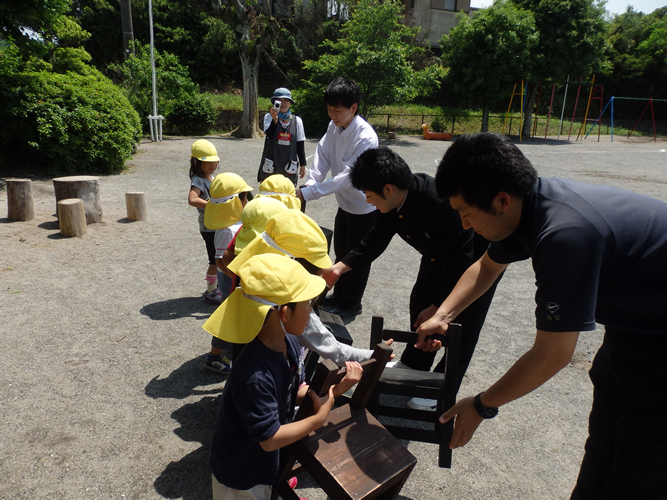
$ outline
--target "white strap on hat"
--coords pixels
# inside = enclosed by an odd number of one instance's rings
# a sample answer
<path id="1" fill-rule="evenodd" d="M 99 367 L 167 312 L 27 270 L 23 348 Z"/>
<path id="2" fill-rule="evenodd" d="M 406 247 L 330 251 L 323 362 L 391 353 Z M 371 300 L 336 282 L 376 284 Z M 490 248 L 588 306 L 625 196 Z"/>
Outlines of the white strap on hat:
<path id="1" fill-rule="evenodd" d="M 258 195 L 269 196 L 276 195 L 280 195 L 291 196 L 287 193 L 279 192 L 263 191 L 259 191 Z"/>
<path id="2" fill-rule="evenodd" d="M 266 231 L 260 235 L 265 242 L 270 246 L 284 253 L 289 257 L 293 259 L 297 258 L 296 257 L 281 247 L 270 237 Z"/>
<path id="3" fill-rule="evenodd" d="M 215 198 L 211 198 L 210 197 L 209 202 L 213 203 L 218 204 L 224 203 L 230 200 L 239 195 L 239 193 L 236 193 L 225 197 Z"/>
<path id="4" fill-rule="evenodd" d="M 274 307 L 278 307 L 279 305 L 255 295 L 248 294 L 244 292 L 243 293 L 244 297 L 262 304 L 267 305 Z"/>

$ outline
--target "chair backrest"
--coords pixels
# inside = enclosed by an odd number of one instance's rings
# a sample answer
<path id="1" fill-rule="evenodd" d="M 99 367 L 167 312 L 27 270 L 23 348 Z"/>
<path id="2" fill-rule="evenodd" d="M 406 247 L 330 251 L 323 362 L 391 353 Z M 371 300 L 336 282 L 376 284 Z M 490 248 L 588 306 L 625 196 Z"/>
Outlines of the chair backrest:
<path id="1" fill-rule="evenodd" d="M 433 425 L 431 429 L 424 429 L 422 424 L 416 428 L 405 425 L 395 425 L 385 424 L 386 428 L 398 438 L 439 444 L 439 467 L 451 467 L 451 451 L 448 446 L 453 432 L 453 420 L 441 425 L 438 420 L 441 414 L 455 404 L 458 387 L 458 371 L 461 336 L 461 324 L 450 324 L 446 334 L 432 336 L 442 342 L 445 368 L 443 374 L 412 370 L 396 369 L 385 370 L 369 405 L 369 410 L 377 419 L 383 416 L 398 418 L 409 421 L 426 422 Z M 395 343 L 414 343 L 416 339 L 416 332 L 385 329 L 383 318 L 375 315 L 372 319 L 371 344 L 393 339 Z M 380 403 L 380 394 L 389 394 L 436 399 L 438 403 L 435 413 Z"/>

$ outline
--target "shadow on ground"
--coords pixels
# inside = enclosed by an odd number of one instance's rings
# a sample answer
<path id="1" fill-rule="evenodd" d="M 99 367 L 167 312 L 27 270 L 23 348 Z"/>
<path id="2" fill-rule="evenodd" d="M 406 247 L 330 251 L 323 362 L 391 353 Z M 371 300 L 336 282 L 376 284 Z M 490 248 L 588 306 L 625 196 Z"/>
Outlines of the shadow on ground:
<path id="1" fill-rule="evenodd" d="M 220 394 L 223 389 L 222 385 L 226 379 L 226 376 L 204 370 L 204 354 L 188 361 L 172 372 L 168 377 L 160 380 L 158 375 L 150 381 L 145 388 L 145 394 L 150 397 L 155 399 L 162 398 L 183 399 L 195 395 Z M 203 386 L 207 386 L 215 384 L 215 388 L 204 390 L 196 388 Z"/>
<path id="2" fill-rule="evenodd" d="M 180 297 L 182 298 L 170 299 L 146 305 L 140 309 L 140 313 L 148 317 L 153 320 L 169 320 L 190 317 L 198 319 L 206 319 L 213 313 L 217 305 L 204 302 L 201 297 Z"/>

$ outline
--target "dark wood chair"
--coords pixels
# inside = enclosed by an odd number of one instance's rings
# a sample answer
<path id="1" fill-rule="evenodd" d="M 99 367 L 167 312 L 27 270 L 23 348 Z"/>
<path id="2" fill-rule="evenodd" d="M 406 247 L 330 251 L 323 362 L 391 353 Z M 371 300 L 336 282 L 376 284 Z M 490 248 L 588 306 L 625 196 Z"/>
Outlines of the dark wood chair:
<path id="1" fill-rule="evenodd" d="M 333 409 L 322 427 L 283 450 L 286 460 L 280 482 L 273 489 L 272 500 L 277 499 L 279 495 L 284 500 L 298 500 L 298 496 L 289 486 L 286 481 L 302 472 L 308 472 L 329 497 L 336 500 L 395 499 L 417 462 L 416 458 L 373 417 L 365 408 L 392 351 L 385 343 L 376 347 L 372 359 L 361 364 L 365 371 L 348 405 Z M 331 386 L 341 380 L 345 373 L 345 369 L 339 369 L 331 360 L 325 360 L 319 364 L 309 387 L 321 395 L 326 394 Z M 313 412 L 312 399 L 306 397 L 294 420 L 305 418 Z"/>
<path id="2" fill-rule="evenodd" d="M 447 334 L 436 336 L 443 344 L 446 367 L 444 373 L 436 373 L 387 367 L 383 372 L 368 406 L 369 411 L 377 418 L 383 422 L 385 426 L 396 438 L 439 444 L 439 467 L 451 468 L 452 453 L 449 446 L 453 430 L 453 419 L 443 425 L 438 421 L 439 416 L 455 404 L 458 387 L 458 364 L 461 335 L 461 324 L 450 324 Z M 383 317 L 376 316 L 372 317 L 371 337 L 371 346 L 393 337 L 394 343 L 414 343 L 417 337 L 415 332 L 384 329 Z M 436 411 L 415 410 L 400 404 L 391 404 L 390 398 L 382 395 L 391 395 L 427 398 L 437 400 Z M 400 423 L 389 424 L 384 416 L 401 419 Z"/>

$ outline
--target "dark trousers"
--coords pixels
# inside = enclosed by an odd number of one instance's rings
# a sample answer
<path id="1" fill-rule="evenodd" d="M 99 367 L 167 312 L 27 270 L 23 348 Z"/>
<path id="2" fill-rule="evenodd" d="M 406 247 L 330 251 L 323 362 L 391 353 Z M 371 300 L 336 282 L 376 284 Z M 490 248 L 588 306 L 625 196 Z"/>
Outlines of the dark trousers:
<path id="1" fill-rule="evenodd" d="M 497 285 L 502 277 L 502 274 L 488 291 L 456 317 L 454 322 L 462 324 L 462 333 L 458 371 L 460 385 L 472 357 L 483 325 Z M 420 312 L 433 304 L 435 294 L 440 283 L 443 271 L 442 266 L 433 266 L 422 260 L 418 276 L 410 297 L 410 327 L 412 331 L 416 330 L 414 324 Z M 427 353 L 415 348 L 412 344 L 408 344 L 401 358 L 402 362 L 411 368 L 424 371 L 429 371 L 437 354 L 436 352 Z M 445 364 L 443 358 L 434 369 L 435 372 L 444 372 Z"/>
<path id="2" fill-rule="evenodd" d="M 368 214 L 360 215 L 351 214 L 339 208 L 336 215 L 335 220 L 333 239 L 333 244 L 337 263 L 351 250 L 354 249 L 374 226 L 377 218 L 378 211 L 376 210 Z M 341 276 L 334 287 L 333 294 L 340 304 L 346 307 L 355 305 L 361 302 L 367 283 L 371 267 L 371 265 L 354 268 Z"/>
<path id="3" fill-rule="evenodd" d="M 592 410 L 589 417 L 589 435 L 585 447 L 585 453 L 577 482 L 571 497 L 575 500 L 633 500 L 667 500 L 667 335 L 650 335 L 607 328 L 603 343 L 594 360 L 590 372 L 590 377 L 594 387 Z"/>

